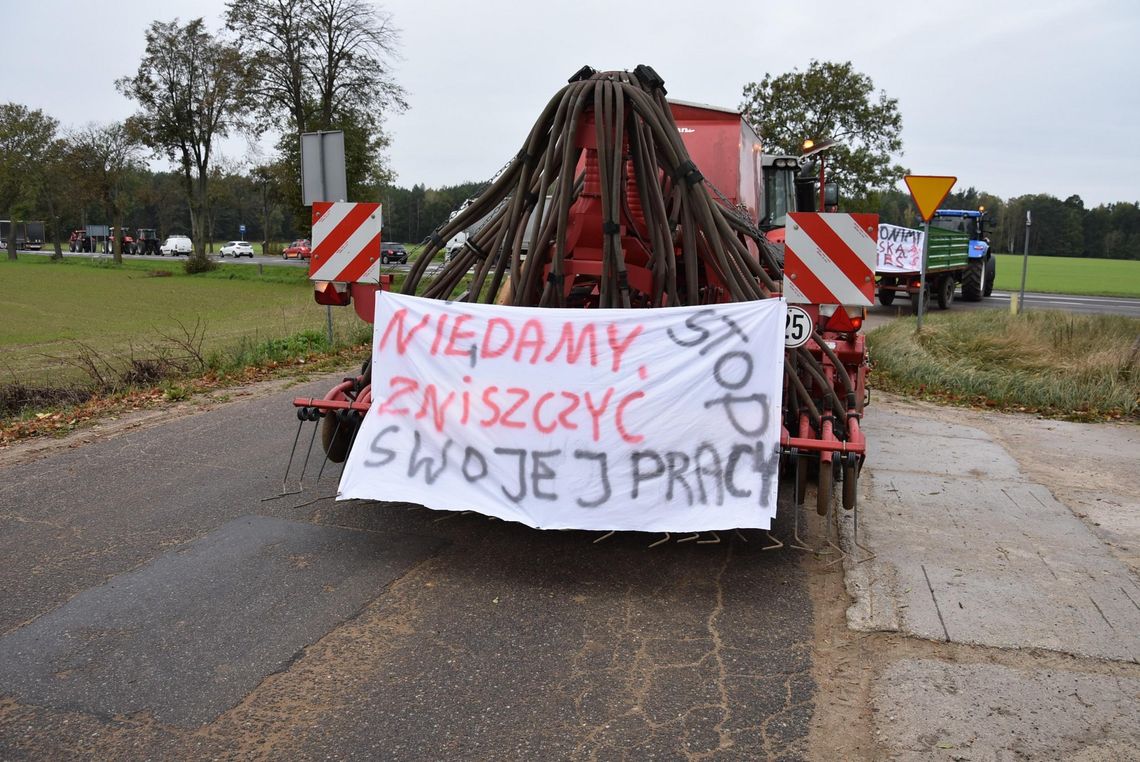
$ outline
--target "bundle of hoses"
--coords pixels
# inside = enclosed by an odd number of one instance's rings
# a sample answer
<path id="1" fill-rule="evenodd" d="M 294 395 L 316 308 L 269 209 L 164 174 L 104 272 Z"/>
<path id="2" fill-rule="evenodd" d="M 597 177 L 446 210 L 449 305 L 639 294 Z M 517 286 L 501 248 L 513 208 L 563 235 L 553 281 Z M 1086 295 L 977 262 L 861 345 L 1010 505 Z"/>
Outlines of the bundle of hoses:
<path id="1" fill-rule="evenodd" d="M 601 274 L 596 283 L 595 307 L 618 308 L 692 305 L 725 300 L 712 294 L 702 272 L 712 273 L 729 301 L 749 301 L 781 293 L 782 257 L 747 216 L 715 200 L 683 143 L 665 96 L 664 82 L 651 67 L 641 65 L 632 71 L 597 72 L 586 66 L 551 98 L 531 130 L 522 149 L 476 200 L 430 236 L 403 285 L 403 294 L 415 294 L 435 255 L 457 234 L 481 223 L 458 253 L 437 270 L 420 295 L 430 298 L 544 307 L 567 307 L 566 275 L 571 208 L 586 186 L 579 129 L 592 118 L 596 145 L 602 233 Z M 822 418 L 798 372 L 801 367 L 825 389 L 824 412 L 845 407 L 826 381 L 818 360 L 804 349 L 789 351 L 786 376 L 796 409 L 806 408 L 816 428 Z M 630 287 L 622 234 L 637 237 L 653 282 L 649 293 Z M 847 394 L 848 411 L 854 408 L 854 390 L 841 364 L 818 334 L 816 339 L 838 369 Z M 634 221 L 626 190 L 631 170 L 640 204 L 640 220 Z M 745 239 L 752 239 L 760 259 L 750 253 Z"/>

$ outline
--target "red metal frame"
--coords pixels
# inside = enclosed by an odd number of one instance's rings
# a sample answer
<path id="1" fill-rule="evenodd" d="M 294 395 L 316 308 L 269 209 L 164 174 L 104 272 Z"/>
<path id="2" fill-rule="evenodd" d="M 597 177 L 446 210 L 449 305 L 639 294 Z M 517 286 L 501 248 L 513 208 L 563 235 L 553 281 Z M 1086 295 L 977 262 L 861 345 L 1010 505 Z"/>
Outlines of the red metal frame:
<path id="1" fill-rule="evenodd" d="M 866 442 L 860 426 L 868 360 L 862 333 L 828 331 L 825 324 L 821 334 L 844 367 L 853 385 L 857 407 L 823 416 L 818 431 L 812 425 L 807 409 L 788 412 L 788 395 L 785 389 L 784 412 L 797 420 L 795 436 L 783 426 L 780 443 L 783 448 L 819 455 L 821 466 L 829 465 L 836 453 L 866 456 Z M 729 147 L 723 136 L 741 134 L 743 122 L 740 115 L 713 109 L 702 115 L 701 108 L 684 104 L 678 116 L 678 124 L 705 119 L 706 125 L 725 129 L 697 129 L 681 133 L 693 156 L 717 155 L 727 151 L 729 156 L 700 166 L 709 183 L 732 194 L 729 203 L 750 202 L 753 185 L 759 191 L 759 146 L 732 140 Z M 587 115 L 578 132 L 578 143 L 583 150 L 582 169 L 586 172 L 583 190 L 571 209 L 571 221 L 566 234 L 566 249 L 570 254 L 564 263 L 565 287 L 567 296 L 576 285 L 595 283 L 603 276 L 602 251 L 602 225 L 593 117 Z M 646 267 L 649 257 L 637 235 L 627 235 L 631 227 L 645 238 L 633 171 L 628 172 L 627 190 L 629 212 L 621 221 L 622 244 L 627 253 L 626 262 L 629 285 L 644 294 L 652 293 L 652 274 Z M 390 290 L 391 276 L 381 275 L 381 284 L 318 284 L 316 295 L 317 303 L 344 305 L 351 302 L 362 319 L 372 324 L 376 289 Z M 345 393 L 355 382 L 347 381 L 330 391 L 324 398 L 296 398 L 295 406 L 326 411 L 347 410 L 366 412 L 371 401 L 368 387 L 353 402 Z M 840 375 L 829 355 L 813 339 L 805 346 L 821 366 L 823 377 L 842 401 L 848 397 Z M 727 295 L 714 270 L 706 266 L 701 274 L 706 302 L 726 301 Z M 827 394 L 814 375 L 802 370 L 800 380 L 818 406 Z M 846 438 L 837 437 L 833 417 L 842 417 Z M 804 305 L 819 326 L 819 305 Z M 774 230 L 769 237 L 782 239 L 783 230 Z M 716 146 L 703 144 L 712 139 Z"/>

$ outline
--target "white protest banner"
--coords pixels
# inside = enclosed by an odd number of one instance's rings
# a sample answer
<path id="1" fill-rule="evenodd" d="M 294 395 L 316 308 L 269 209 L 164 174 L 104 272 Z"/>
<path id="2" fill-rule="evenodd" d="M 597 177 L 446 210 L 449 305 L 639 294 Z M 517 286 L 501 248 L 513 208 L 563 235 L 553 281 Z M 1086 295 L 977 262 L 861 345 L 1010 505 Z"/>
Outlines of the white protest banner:
<path id="1" fill-rule="evenodd" d="M 920 230 L 905 228 L 887 224 L 880 224 L 877 245 L 877 263 L 876 272 L 919 272 L 921 266 L 924 232 Z"/>
<path id="2" fill-rule="evenodd" d="M 435 509 L 470 510 L 535 527 L 672 532 L 769 527 L 776 508 L 786 303 L 778 299 L 710 306 L 627 310 L 545 309 L 457 303 L 377 292 L 373 348 L 372 401 L 345 466 L 337 497 L 413 502 Z"/>

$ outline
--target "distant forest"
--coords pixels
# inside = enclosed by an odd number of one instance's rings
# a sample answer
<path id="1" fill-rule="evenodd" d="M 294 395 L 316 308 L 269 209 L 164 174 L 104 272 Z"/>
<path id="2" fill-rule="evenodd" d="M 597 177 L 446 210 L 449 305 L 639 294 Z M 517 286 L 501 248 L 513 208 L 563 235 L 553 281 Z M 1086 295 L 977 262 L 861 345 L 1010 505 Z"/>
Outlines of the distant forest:
<path id="1" fill-rule="evenodd" d="M 950 195 L 943 207 L 962 209 L 985 208 L 990 217 L 991 242 L 999 252 L 1021 253 L 1024 247 L 1025 210 L 1032 210 L 1030 253 L 1036 255 L 1140 260 L 1140 206 L 1135 202 L 1119 202 L 1088 208 L 1076 194 L 1063 200 L 1047 194 L 1031 194 L 1005 199 L 971 187 Z M 305 209 L 295 209 L 273 180 L 243 173 L 215 171 L 210 187 L 211 207 L 205 227 L 213 244 L 241 237 L 239 225 L 246 225 L 245 239 L 253 241 L 282 241 L 309 235 Z M 420 243 L 468 198 L 476 195 L 487 186 L 487 182 L 470 182 L 431 189 L 419 183 L 409 188 L 395 185 L 380 186 L 377 199 L 383 204 L 384 239 L 407 243 Z M 127 229 L 157 227 L 161 236 L 190 231 L 189 209 L 175 173 L 135 169 L 127 184 L 125 219 Z M 842 200 L 842 211 L 877 212 L 884 222 L 908 226 L 918 225 L 912 200 L 904 190 L 890 190 Z M 66 247 L 67 230 L 87 224 L 110 224 L 100 202 L 92 200 L 65 209 L 60 232 Z"/>
<path id="2" fill-rule="evenodd" d="M 1140 260 L 1140 206 L 1135 202 L 1121 202 L 1099 205 L 1088 210 L 1080 196 L 1074 195 L 1062 200 L 1047 194 L 1031 194 L 1004 199 L 971 187 L 963 191 L 950 193 L 942 208 L 975 210 L 984 207 L 988 217 L 991 243 L 999 253 L 1022 253 L 1025 245 L 1026 211 L 1031 211 L 1029 251 L 1035 255 Z M 882 222 L 912 227 L 919 224 L 913 203 L 906 191 L 893 190 L 871 194 L 866 199 L 846 205 L 843 211 L 878 211 Z"/>

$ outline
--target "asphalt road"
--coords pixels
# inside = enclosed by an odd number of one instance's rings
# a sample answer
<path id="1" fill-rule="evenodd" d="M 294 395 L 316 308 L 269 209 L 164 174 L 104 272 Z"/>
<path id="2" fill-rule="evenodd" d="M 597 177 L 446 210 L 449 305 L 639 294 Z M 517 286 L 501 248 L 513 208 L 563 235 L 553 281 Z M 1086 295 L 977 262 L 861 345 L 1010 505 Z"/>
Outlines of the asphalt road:
<path id="1" fill-rule="evenodd" d="M 816 691 L 811 674 L 812 609 L 798 550 L 762 551 L 763 535 L 723 536 L 720 544 L 675 543 L 649 548 L 647 536 L 541 531 L 480 517 L 384 503 L 333 502 L 337 468 L 327 469 L 318 483 L 310 464 L 303 492 L 275 499 L 297 424 L 289 400 L 328 389 L 330 378 L 272 395 L 239 399 L 159 425 L 140 428 L 0 470 L 0 714 L 0 758 L 135 758 L 218 757 L 438 759 L 683 759 L 702 753 L 717 759 L 801 758 Z"/>
<path id="2" fill-rule="evenodd" d="M 1027 291 L 1023 307 L 1028 310 L 1061 310 L 1087 314 L 1111 314 L 1134 317 L 1140 317 L 1140 299 L 1126 298 L 1033 293 Z M 994 291 L 992 295 L 977 302 L 966 302 L 956 298 L 950 305 L 950 311 L 985 309 L 1010 310 L 1011 292 Z M 912 314 L 909 300 L 903 298 L 897 300 L 889 307 L 876 303 L 869 311 L 870 316 L 889 317 Z M 932 299 L 929 311 L 934 314 L 941 312 Z"/>

